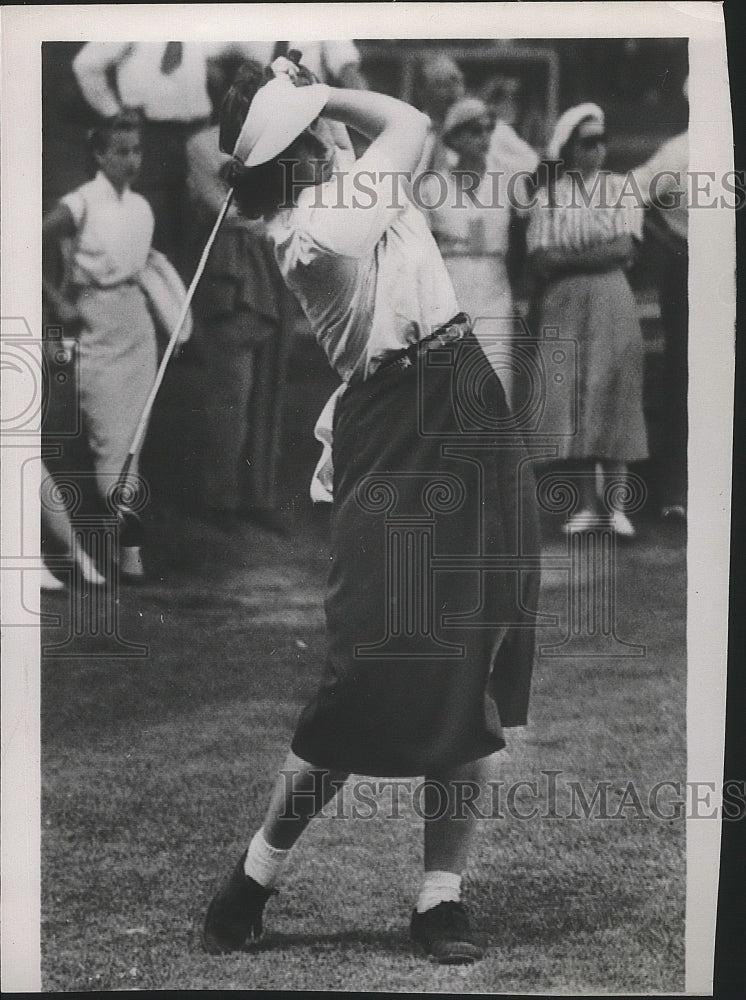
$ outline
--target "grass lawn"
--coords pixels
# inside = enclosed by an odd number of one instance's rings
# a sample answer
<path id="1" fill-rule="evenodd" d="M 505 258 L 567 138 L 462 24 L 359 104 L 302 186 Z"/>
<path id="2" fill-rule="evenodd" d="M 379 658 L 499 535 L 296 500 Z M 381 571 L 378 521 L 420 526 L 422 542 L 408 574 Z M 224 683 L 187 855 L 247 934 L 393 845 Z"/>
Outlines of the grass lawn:
<path id="1" fill-rule="evenodd" d="M 129 659 L 108 655 L 105 640 L 76 639 L 69 658 L 47 656 L 42 663 L 42 970 L 44 991 L 151 989 L 323 989 L 468 992 L 682 992 L 684 985 L 685 820 L 641 819 L 631 807 L 614 819 L 519 818 L 515 809 L 530 809 L 531 797 L 517 796 L 516 808 L 484 821 L 466 885 L 467 900 L 490 945 L 486 960 L 469 968 L 438 967 L 411 954 L 407 921 L 417 892 L 421 859 L 420 820 L 405 795 L 400 819 L 352 819 L 348 788 L 336 812 L 314 824 L 293 855 L 281 893 L 268 904 L 265 941 L 252 953 L 216 958 L 202 953 L 197 934 L 206 903 L 260 821 L 274 770 L 282 759 L 299 709 L 315 687 L 324 654 L 322 602 L 326 560 L 323 532 L 302 525 L 291 542 L 245 531 L 238 540 L 222 541 L 197 524 L 184 523 L 159 532 L 162 581 L 121 591 L 120 635 L 149 645 L 147 658 Z M 506 786 L 522 779 L 545 782 L 542 771 L 559 771 L 557 809 L 562 817 L 570 811 L 570 781 L 579 781 L 589 795 L 598 781 L 607 781 L 612 815 L 631 780 L 644 798 L 658 780 L 685 781 L 685 555 L 682 538 L 648 524 L 637 543 L 619 552 L 617 628 L 622 639 L 646 645 L 644 657 L 624 659 L 540 657 L 536 670 L 529 727 L 509 732 L 509 749 L 495 757 L 495 778 Z M 562 616 L 567 600 L 562 574 L 547 573 L 542 606 Z M 62 616 L 62 624 L 42 630 L 47 644 L 65 637 L 67 597 L 49 593 L 43 609 Z M 549 552 L 561 550 L 555 533 Z"/>

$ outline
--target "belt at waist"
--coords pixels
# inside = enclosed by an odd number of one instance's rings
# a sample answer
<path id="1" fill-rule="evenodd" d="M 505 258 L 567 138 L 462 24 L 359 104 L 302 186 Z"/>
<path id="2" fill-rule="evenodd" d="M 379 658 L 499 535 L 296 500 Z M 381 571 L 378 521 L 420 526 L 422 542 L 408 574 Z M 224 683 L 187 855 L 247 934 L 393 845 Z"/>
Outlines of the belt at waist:
<path id="1" fill-rule="evenodd" d="M 458 314 L 447 323 L 437 329 L 430 335 L 386 359 L 373 373 L 366 381 L 384 374 L 411 367 L 417 359 L 432 349 L 438 348 L 462 340 L 472 329 L 472 319 L 464 312 Z"/>

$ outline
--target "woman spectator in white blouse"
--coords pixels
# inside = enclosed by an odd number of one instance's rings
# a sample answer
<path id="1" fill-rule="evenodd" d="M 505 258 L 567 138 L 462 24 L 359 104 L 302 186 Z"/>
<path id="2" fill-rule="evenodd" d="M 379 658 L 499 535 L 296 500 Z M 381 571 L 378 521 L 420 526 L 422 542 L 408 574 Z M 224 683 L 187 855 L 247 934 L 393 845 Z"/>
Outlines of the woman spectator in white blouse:
<path id="1" fill-rule="evenodd" d="M 140 118 L 135 112 L 124 112 L 91 131 L 91 150 L 97 168 L 96 177 L 63 197 L 43 220 L 43 241 L 47 252 L 58 249 L 62 240 L 72 241 L 72 273 L 67 296 L 49 278 L 43 278 L 43 290 L 52 312 L 68 333 L 76 332 L 79 343 L 79 401 L 101 500 L 106 502 L 121 470 L 156 374 L 157 352 L 155 327 L 138 276 L 146 264 L 153 236 L 154 218 L 147 200 L 130 189 L 141 167 Z M 120 552 L 120 569 L 125 576 L 143 575 L 139 546 L 126 546 Z M 129 471 L 134 483 L 138 470 L 136 458 Z"/>
<path id="2" fill-rule="evenodd" d="M 624 177 L 603 171 L 607 147 L 603 110 L 589 102 L 567 110 L 558 121 L 548 147 L 549 159 L 559 166 L 557 178 L 549 177 L 539 189 L 526 238 L 530 259 L 540 280 L 537 308 L 537 335 L 547 327 L 557 331 L 560 339 L 572 342 L 577 361 L 574 377 L 568 380 L 561 351 L 548 352 L 547 383 L 552 386 L 545 399 L 544 425 L 556 435 L 559 459 L 567 460 L 576 473 L 580 498 L 579 507 L 564 526 L 569 533 L 589 530 L 607 513 L 616 534 L 631 539 L 636 532 L 623 509 L 603 510 L 596 484 L 596 464 L 623 489 L 628 463 L 647 459 L 647 435 L 643 410 L 643 345 L 635 299 L 625 273 L 633 258 L 635 239 L 641 239 L 642 209 L 624 196 Z M 551 359 L 561 357 L 556 370 Z"/>

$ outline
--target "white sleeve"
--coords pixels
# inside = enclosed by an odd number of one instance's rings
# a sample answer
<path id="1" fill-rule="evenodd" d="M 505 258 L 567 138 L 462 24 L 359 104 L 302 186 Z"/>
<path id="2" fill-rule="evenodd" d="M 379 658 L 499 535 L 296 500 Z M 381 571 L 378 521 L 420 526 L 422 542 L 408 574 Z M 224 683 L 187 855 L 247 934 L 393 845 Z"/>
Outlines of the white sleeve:
<path id="1" fill-rule="evenodd" d="M 652 203 L 655 196 L 660 197 L 672 190 L 681 188 L 686 182 L 684 176 L 688 168 L 688 140 L 686 134 L 681 134 L 663 143 L 647 162 L 635 168 L 631 172 L 646 204 Z M 654 180 L 656 185 L 651 189 Z"/>
<path id="2" fill-rule="evenodd" d="M 401 178 L 376 152 L 372 157 L 367 152 L 357 161 L 352 169 L 338 173 L 319 190 L 307 189 L 310 209 L 307 224 L 307 234 L 324 249 L 344 256 L 363 257 L 371 253 L 386 230 L 407 207 L 409 203 L 403 188 Z"/>
<path id="3" fill-rule="evenodd" d="M 103 117 L 109 117 L 119 112 L 120 105 L 107 80 L 107 70 L 119 64 L 127 54 L 132 44 L 128 42 L 115 43 L 92 42 L 85 45 L 78 53 L 73 61 L 73 70 L 82 93 L 91 107 Z"/>
<path id="4" fill-rule="evenodd" d="M 66 205 L 72 216 L 76 229 L 80 228 L 84 218 L 86 205 L 84 193 L 80 187 L 64 196 L 60 200 L 60 204 Z"/>
<path id="5" fill-rule="evenodd" d="M 322 42 L 322 59 L 325 67 L 332 76 L 337 77 L 345 66 L 350 64 L 359 65 L 360 61 L 360 53 L 352 40 L 337 40 Z"/>

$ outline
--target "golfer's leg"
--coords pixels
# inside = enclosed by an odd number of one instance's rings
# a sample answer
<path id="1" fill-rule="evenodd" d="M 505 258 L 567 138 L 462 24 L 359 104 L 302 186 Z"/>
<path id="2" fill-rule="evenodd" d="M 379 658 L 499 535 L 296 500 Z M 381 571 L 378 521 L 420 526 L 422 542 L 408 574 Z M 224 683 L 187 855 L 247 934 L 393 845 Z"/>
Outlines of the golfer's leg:
<path id="1" fill-rule="evenodd" d="M 424 874 L 411 925 L 412 939 L 440 963 L 469 963 L 480 959 L 484 952 L 480 936 L 472 929 L 467 915 L 461 903 L 461 876 L 466 867 L 476 828 L 478 815 L 478 793 L 486 776 L 485 760 L 478 760 L 437 775 L 429 775 L 425 787 Z"/>
<path id="2" fill-rule="evenodd" d="M 215 954 L 240 950 L 248 940 L 260 938 L 263 928 L 263 911 L 285 866 L 292 847 L 310 821 L 337 792 L 348 775 L 313 766 L 290 752 L 278 774 L 263 826 L 254 836 L 239 864 L 228 877 L 211 901 L 205 920 L 203 942 L 208 951 Z"/>
<path id="3" fill-rule="evenodd" d="M 467 763 L 436 776 L 429 776 L 425 788 L 425 811 L 424 832 L 424 872 L 449 872 L 460 876 L 466 867 L 470 850 L 475 836 L 478 818 L 478 807 L 470 807 L 470 802 L 475 799 L 486 775 L 486 758 Z"/>
<path id="4" fill-rule="evenodd" d="M 347 774 L 318 767 L 303 760 L 290 751 L 278 774 L 262 828 L 264 839 L 273 849 L 290 850 L 311 820 L 336 794 L 347 779 Z"/>

